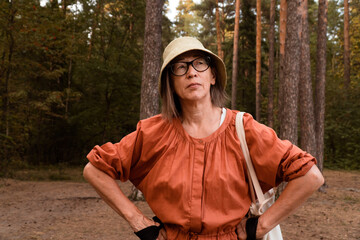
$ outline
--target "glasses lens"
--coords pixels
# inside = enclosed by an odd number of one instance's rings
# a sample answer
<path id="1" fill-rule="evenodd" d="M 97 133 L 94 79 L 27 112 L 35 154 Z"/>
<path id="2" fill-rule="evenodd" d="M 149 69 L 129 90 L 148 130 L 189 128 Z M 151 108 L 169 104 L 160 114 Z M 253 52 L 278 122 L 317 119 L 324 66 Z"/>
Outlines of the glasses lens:
<path id="1" fill-rule="evenodd" d="M 208 69 L 209 65 L 208 60 L 202 57 L 200 58 L 198 58 L 193 61 L 193 64 L 192 64 L 195 69 L 200 72 L 204 71 Z"/>
<path id="2" fill-rule="evenodd" d="M 188 70 L 189 65 L 191 64 L 196 71 L 201 72 L 205 71 L 209 68 L 210 58 L 208 57 L 199 57 L 190 62 L 177 62 L 172 64 L 171 67 L 171 73 L 177 76 L 181 76 L 186 74 Z"/>
<path id="3" fill-rule="evenodd" d="M 177 62 L 179 63 L 175 63 L 171 66 L 171 70 L 174 75 L 180 76 L 185 74 L 187 70 L 187 63 L 181 62 Z"/>

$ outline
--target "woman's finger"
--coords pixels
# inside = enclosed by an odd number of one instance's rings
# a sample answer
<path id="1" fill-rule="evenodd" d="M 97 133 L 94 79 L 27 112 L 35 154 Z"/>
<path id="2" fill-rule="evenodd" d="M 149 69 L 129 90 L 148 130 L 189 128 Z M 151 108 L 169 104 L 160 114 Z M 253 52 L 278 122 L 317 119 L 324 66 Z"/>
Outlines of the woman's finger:
<path id="1" fill-rule="evenodd" d="M 167 240 L 167 237 L 166 232 L 164 228 L 163 228 L 161 229 L 160 230 L 159 235 L 157 239 L 158 240 Z"/>
<path id="2" fill-rule="evenodd" d="M 236 226 L 237 230 L 238 239 L 241 240 L 246 240 L 247 236 L 246 231 L 246 224 L 247 218 L 243 218 L 240 223 Z"/>

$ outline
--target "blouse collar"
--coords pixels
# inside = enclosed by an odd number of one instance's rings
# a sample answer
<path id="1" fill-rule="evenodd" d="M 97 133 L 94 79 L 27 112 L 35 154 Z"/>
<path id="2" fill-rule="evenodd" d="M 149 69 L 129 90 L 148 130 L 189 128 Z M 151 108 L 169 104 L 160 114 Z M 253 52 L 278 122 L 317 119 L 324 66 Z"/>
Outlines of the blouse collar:
<path id="1" fill-rule="evenodd" d="M 199 142 L 197 143 L 209 142 L 216 138 L 223 132 L 224 132 L 230 123 L 232 118 L 231 115 L 232 115 L 232 111 L 231 110 L 226 108 L 226 114 L 225 118 L 223 122 L 218 128 L 218 129 L 208 136 L 203 138 L 196 138 L 191 136 L 187 133 L 183 127 L 179 118 L 173 119 L 174 123 L 174 125 L 181 135 L 190 142 Z"/>

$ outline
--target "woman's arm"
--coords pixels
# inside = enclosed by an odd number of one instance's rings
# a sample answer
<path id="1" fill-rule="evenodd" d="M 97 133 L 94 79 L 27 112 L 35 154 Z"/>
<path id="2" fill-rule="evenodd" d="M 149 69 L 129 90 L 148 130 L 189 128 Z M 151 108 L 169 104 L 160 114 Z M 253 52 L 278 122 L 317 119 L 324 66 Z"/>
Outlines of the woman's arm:
<path id="1" fill-rule="evenodd" d="M 108 175 L 102 171 L 98 169 L 89 162 L 85 167 L 83 173 L 85 179 L 94 187 L 96 191 L 108 205 L 112 208 L 122 217 L 129 223 L 134 232 L 138 231 L 152 225 L 158 225 L 152 220 L 148 218 L 126 197 L 119 187 L 115 180 Z"/>
<path id="2" fill-rule="evenodd" d="M 288 183 L 284 190 L 277 200 L 264 214 L 259 217 L 258 224 L 256 234 L 257 238 L 261 238 L 263 236 L 287 217 L 294 212 L 297 208 L 303 204 L 310 195 L 314 192 L 324 183 L 324 179 L 321 173 L 315 164 L 305 175 L 292 180 Z M 246 219 L 243 219 L 238 226 L 238 234 L 240 239 L 246 239 L 246 233 L 245 229 Z"/>

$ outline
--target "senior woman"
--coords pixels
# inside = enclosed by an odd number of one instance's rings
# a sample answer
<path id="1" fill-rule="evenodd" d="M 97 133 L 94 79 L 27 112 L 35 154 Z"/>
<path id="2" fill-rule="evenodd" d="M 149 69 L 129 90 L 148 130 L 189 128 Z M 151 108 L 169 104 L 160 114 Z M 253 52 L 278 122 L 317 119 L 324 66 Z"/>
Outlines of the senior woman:
<path id="1" fill-rule="evenodd" d="M 159 78 L 162 101 L 162 113 L 139 122 L 136 131 L 126 136 L 118 143 L 107 143 L 101 146 L 96 146 L 87 156 L 89 161 L 84 170 L 84 176 L 106 202 L 121 216 L 126 220 L 134 231 L 141 239 L 180 240 L 184 239 L 223 240 L 252 239 L 246 231 L 247 214 L 251 201 L 245 161 L 235 129 L 235 118 L 237 111 L 224 108 L 225 99 L 226 71 L 223 61 L 213 53 L 205 48 L 196 38 L 184 37 L 173 40 L 165 49 L 163 55 L 163 63 Z M 323 178 L 315 164 L 316 159 L 289 142 L 278 138 L 273 130 L 255 121 L 250 114 L 244 114 L 244 121 L 246 139 L 255 170 L 263 188 L 268 189 L 284 181 L 289 182 L 278 200 L 258 219 L 252 234 L 260 238 L 282 221 L 298 207 L 317 189 L 323 184 Z M 115 178 L 124 181 L 130 180 L 144 195 L 150 207 L 158 218 L 149 219 L 125 196 L 116 183 Z"/>

